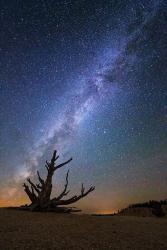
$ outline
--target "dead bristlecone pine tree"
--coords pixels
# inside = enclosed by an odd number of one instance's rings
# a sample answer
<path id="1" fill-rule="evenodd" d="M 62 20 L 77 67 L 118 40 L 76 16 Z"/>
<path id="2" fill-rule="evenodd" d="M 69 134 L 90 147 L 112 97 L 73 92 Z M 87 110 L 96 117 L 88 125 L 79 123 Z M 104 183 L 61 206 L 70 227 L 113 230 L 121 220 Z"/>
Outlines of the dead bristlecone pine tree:
<path id="1" fill-rule="evenodd" d="M 72 161 L 72 158 L 62 163 L 57 165 L 56 162 L 58 160 L 59 156 L 57 155 L 57 151 L 54 151 L 51 161 L 49 162 L 46 161 L 46 165 L 45 165 L 47 172 L 47 176 L 45 180 L 40 176 L 39 171 L 37 171 L 37 174 L 39 182 L 38 184 L 34 184 L 30 179 L 30 178 L 27 179 L 28 185 L 25 183 L 23 184 L 24 190 L 28 196 L 32 204 L 23 206 L 20 208 L 27 209 L 33 211 L 45 211 L 66 212 L 76 212 L 81 210 L 77 210 L 73 207 L 65 207 L 78 201 L 92 192 L 95 188 L 96 187 L 92 186 L 87 190 L 86 191 L 82 183 L 81 187 L 81 191 L 79 195 L 75 195 L 69 198 L 63 198 L 65 197 L 69 194 L 70 190 L 68 190 L 68 184 L 69 170 L 67 171 L 66 178 L 66 182 L 64 186 L 64 188 L 60 194 L 53 198 L 51 198 L 52 186 L 52 178 L 56 170 L 57 170 Z"/>

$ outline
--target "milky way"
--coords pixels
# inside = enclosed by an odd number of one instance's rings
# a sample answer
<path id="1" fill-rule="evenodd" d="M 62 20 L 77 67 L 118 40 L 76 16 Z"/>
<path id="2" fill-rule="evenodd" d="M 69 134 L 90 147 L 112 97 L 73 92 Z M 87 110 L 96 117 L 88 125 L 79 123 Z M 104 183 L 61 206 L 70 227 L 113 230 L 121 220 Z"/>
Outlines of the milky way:
<path id="1" fill-rule="evenodd" d="M 166 198 L 167 187 L 166 183 L 167 171 L 165 167 L 167 160 L 165 149 L 167 145 L 167 86 L 166 81 L 167 77 L 166 62 L 167 51 L 166 42 L 167 34 L 165 22 L 167 4 L 163 1 L 151 1 L 147 3 L 143 1 L 95 1 L 92 5 L 87 1 L 63 1 L 37 2 L 29 1 L 23 5 L 19 2 L 15 5 L 8 2 L 1 3 L 1 12 L 2 32 L 0 45 L 1 61 L 0 89 L 1 105 L 1 125 L 0 129 L 1 137 L 0 160 L 1 204 L 19 204 L 25 200 L 21 185 L 24 179 L 34 174 L 38 168 L 44 174 L 43 167 L 45 160 L 49 158 L 52 152 L 56 147 L 63 160 L 73 155 L 73 164 L 70 164 L 71 172 L 71 183 L 76 191 L 82 181 L 96 186 L 96 192 L 89 198 L 78 205 L 89 211 L 113 211 L 129 203 L 152 199 Z M 62 184 L 64 172 L 57 175 L 57 183 Z"/>

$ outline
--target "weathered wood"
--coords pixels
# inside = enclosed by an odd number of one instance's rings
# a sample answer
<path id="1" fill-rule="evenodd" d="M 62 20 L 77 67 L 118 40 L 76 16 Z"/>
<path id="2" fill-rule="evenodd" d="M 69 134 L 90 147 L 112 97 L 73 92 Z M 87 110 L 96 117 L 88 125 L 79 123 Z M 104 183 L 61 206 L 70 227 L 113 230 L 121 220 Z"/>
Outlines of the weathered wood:
<path id="1" fill-rule="evenodd" d="M 94 191 L 95 187 L 91 186 L 85 193 L 85 189 L 82 183 L 81 192 L 79 195 L 75 195 L 68 199 L 64 200 L 62 199 L 63 197 L 68 195 L 69 192 L 68 187 L 68 183 L 69 169 L 66 175 L 66 183 L 65 183 L 63 191 L 56 197 L 51 199 L 52 185 L 52 178 L 56 170 L 66 165 L 73 160 L 72 159 L 72 158 L 58 165 L 56 165 L 56 161 L 58 160 L 59 156 L 57 155 L 57 151 L 55 150 L 52 157 L 50 162 L 46 162 L 47 176 L 45 180 L 40 177 L 39 171 L 37 171 L 38 179 L 40 183 L 35 185 L 30 179 L 29 177 L 27 180 L 30 185 L 31 189 L 31 191 L 28 185 L 24 183 L 23 186 L 24 186 L 24 190 L 28 196 L 31 202 L 31 204 L 30 205 L 22 206 L 22 209 L 24 206 L 24 209 L 32 211 L 50 211 L 63 212 L 68 213 L 66 212 L 76 211 L 74 212 L 80 211 L 73 208 L 65 207 L 61 207 L 67 205 L 74 203 L 88 195 L 90 192 Z"/>

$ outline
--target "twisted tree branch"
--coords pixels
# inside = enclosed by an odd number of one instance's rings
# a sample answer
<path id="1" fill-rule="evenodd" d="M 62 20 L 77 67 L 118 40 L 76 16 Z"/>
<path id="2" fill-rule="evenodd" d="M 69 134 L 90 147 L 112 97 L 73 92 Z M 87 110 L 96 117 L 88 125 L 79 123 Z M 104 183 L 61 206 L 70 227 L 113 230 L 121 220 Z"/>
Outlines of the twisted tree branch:
<path id="1" fill-rule="evenodd" d="M 40 191 L 36 186 L 30 179 L 31 178 L 27 178 L 27 180 L 30 184 L 33 191 L 31 192 L 34 192 L 34 189 L 38 194 Z"/>
<path id="2" fill-rule="evenodd" d="M 71 158 L 65 162 L 58 165 L 59 166 L 54 167 L 54 170 L 56 170 L 62 167 L 72 161 L 72 158 Z"/>
<path id="3" fill-rule="evenodd" d="M 67 195 L 70 191 L 69 189 L 67 192 L 68 182 L 69 171 L 68 169 L 66 176 L 66 183 L 65 183 L 63 191 L 59 194 L 59 196 L 53 199 L 53 200 L 57 201 L 61 199 L 63 197 Z"/>
<path id="4" fill-rule="evenodd" d="M 82 183 L 81 190 L 81 194 L 77 196 L 77 195 L 74 196 L 66 200 L 57 200 L 57 201 L 54 199 L 51 200 L 51 204 L 52 202 L 53 204 L 58 206 L 61 205 L 68 205 L 73 203 L 76 202 L 82 198 L 86 196 L 91 192 L 95 190 L 95 188 L 96 187 L 92 186 L 85 192 L 84 193 L 85 189 L 83 185 Z"/>
<path id="5" fill-rule="evenodd" d="M 37 197 L 36 198 L 35 194 L 32 193 L 29 188 L 28 185 L 26 185 L 25 183 L 23 184 L 24 190 L 28 196 L 30 200 L 32 203 L 35 202 Z"/>
<path id="6" fill-rule="evenodd" d="M 39 171 L 37 171 L 38 178 L 43 188 L 44 184 L 45 186 L 45 182 L 40 176 Z"/>

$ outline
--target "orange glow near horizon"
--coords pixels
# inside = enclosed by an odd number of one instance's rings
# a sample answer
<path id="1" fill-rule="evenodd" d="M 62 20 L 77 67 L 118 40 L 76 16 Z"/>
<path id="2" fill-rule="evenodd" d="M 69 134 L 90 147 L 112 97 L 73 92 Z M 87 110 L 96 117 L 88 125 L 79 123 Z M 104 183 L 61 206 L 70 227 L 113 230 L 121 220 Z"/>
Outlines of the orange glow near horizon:
<path id="1" fill-rule="evenodd" d="M 96 214 L 107 214 L 105 215 L 109 214 L 112 214 L 116 212 L 116 210 L 99 210 L 94 213 Z"/>
<path id="2" fill-rule="evenodd" d="M 28 203 L 27 199 L 24 198 L 20 199 L 14 200 L 0 199 L 0 207 L 4 207 L 15 206 L 20 206 L 25 204 Z"/>
<path id="3" fill-rule="evenodd" d="M 12 200 L 13 199 L 0 199 L 0 208 L 7 207 L 11 207 L 20 206 L 25 204 L 29 204 L 29 200 L 24 197 L 24 198 Z M 92 209 L 90 206 L 90 208 L 84 204 L 84 206 L 78 206 L 82 209 L 82 213 L 95 214 L 112 214 L 118 211 L 111 209 L 106 210 L 100 209 L 102 210 L 98 209 L 100 210 Z"/>

